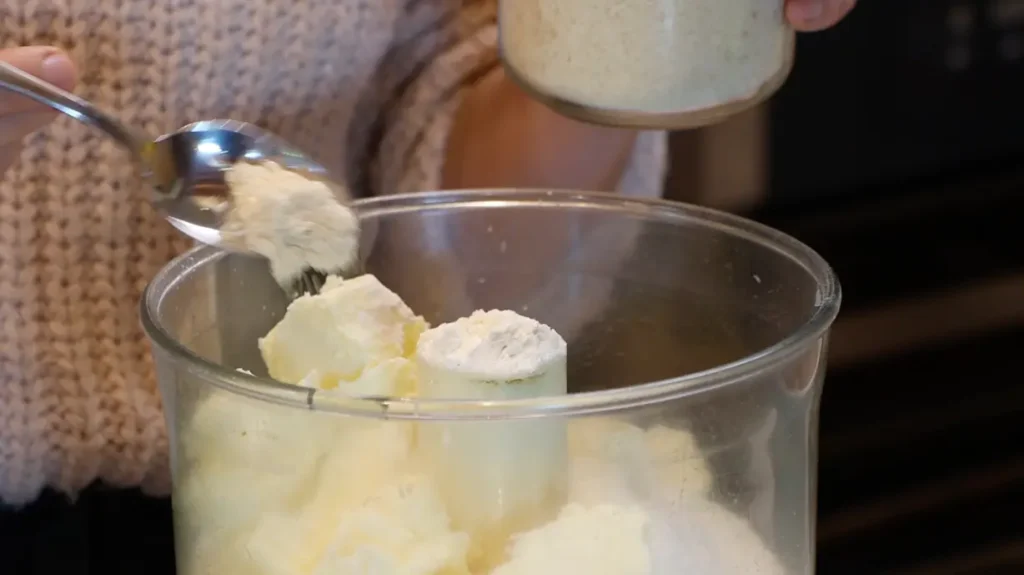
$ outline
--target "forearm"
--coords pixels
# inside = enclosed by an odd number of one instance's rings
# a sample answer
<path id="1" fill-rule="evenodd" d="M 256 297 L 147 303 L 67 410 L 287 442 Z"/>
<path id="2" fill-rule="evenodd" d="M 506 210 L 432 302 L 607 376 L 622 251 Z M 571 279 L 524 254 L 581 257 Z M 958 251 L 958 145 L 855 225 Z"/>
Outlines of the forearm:
<path id="1" fill-rule="evenodd" d="M 447 189 L 492 187 L 521 187 L 615 191 L 630 159 L 636 137 L 635 131 L 590 125 L 561 116 L 530 97 L 509 79 L 500 67 L 476 83 L 465 96 L 454 119 L 448 142 L 442 178 L 443 187 Z"/>

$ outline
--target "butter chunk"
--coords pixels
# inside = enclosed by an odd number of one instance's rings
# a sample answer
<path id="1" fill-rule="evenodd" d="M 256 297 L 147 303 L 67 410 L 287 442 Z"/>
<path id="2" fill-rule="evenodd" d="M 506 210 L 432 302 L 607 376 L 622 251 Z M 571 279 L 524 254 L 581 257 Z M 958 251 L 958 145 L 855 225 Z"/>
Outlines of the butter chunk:
<path id="1" fill-rule="evenodd" d="M 197 403 L 193 415 L 182 424 L 179 438 L 180 452 L 184 461 L 205 464 L 214 462 L 246 470 L 252 473 L 269 473 L 296 476 L 302 471 L 313 468 L 316 461 L 331 445 L 332 438 L 338 431 L 339 419 L 328 415 L 252 401 L 247 398 L 218 391 Z"/>
<path id="2" fill-rule="evenodd" d="M 343 383 L 356 380 L 368 370 L 394 358 L 410 357 L 414 351 L 420 334 L 428 328 L 427 322 L 413 312 L 396 294 L 382 285 L 376 277 L 369 274 L 346 280 L 330 276 L 318 295 L 301 297 L 292 302 L 283 319 L 258 343 L 271 377 L 288 384 L 299 384 L 313 372 L 317 372 L 315 387 L 331 389 Z"/>
<path id="3" fill-rule="evenodd" d="M 418 388 L 416 371 L 413 362 L 405 358 L 392 358 L 367 369 L 353 381 L 337 381 L 323 375 L 317 370 L 310 372 L 297 384 L 303 387 L 343 392 L 347 395 L 355 397 L 408 397 L 414 395 Z"/>
<path id="4" fill-rule="evenodd" d="M 248 553 L 266 575 L 363 575 L 371 573 L 382 575 L 469 575 L 465 560 L 469 544 L 468 535 L 451 531 L 447 514 L 437 492 L 423 476 L 409 476 L 376 488 L 358 503 L 331 514 L 271 514 L 264 518 L 247 545 Z"/>
<path id="5" fill-rule="evenodd" d="M 360 575 L 371 573 L 402 575 L 470 575 L 465 561 L 469 546 L 469 535 L 452 531 L 449 518 L 439 494 L 425 476 L 409 476 L 378 491 L 361 506 L 342 515 L 331 544 L 313 575 Z"/>
<path id="6" fill-rule="evenodd" d="M 648 452 L 652 461 L 658 501 L 675 507 L 688 498 L 697 497 L 702 498 L 710 495 L 714 485 L 714 479 L 706 460 L 703 456 L 695 438 L 690 432 L 661 425 L 657 425 L 647 430 L 645 440 Z"/>
<path id="7" fill-rule="evenodd" d="M 191 535 L 201 534 L 201 538 L 208 538 L 223 531 L 251 527 L 268 511 L 286 507 L 299 496 L 309 482 L 308 477 L 297 477 L 261 472 L 211 462 L 208 464 L 194 467 L 175 488 L 173 495 L 175 507 L 184 512 L 180 519 L 186 527 L 185 532 Z"/>
<path id="8" fill-rule="evenodd" d="M 178 439 L 178 464 L 180 471 L 175 483 L 175 504 L 196 527 L 205 530 L 239 526 L 251 522 L 263 512 L 285 506 L 311 488 L 320 461 L 334 446 L 342 423 L 339 418 L 270 404 L 263 404 L 222 392 L 216 392 L 198 403 L 192 416 L 181 423 Z"/>

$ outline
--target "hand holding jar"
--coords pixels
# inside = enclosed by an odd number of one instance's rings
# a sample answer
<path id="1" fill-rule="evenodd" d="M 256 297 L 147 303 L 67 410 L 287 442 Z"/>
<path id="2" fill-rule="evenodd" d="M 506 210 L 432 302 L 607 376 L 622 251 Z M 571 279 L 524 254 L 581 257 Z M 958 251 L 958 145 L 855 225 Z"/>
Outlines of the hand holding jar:
<path id="1" fill-rule="evenodd" d="M 843 18 L 854 8 L 857 0 L 787 0 L 786 13 L 787 19 L 796 30 L 805 32 L 818 31 L 833 26 Z"/>

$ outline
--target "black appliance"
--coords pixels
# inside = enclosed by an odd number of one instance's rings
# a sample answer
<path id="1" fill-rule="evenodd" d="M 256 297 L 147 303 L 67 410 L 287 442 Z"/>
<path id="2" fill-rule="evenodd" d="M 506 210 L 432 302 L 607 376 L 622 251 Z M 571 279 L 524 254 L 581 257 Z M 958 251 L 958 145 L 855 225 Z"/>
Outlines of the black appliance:
<path id="1" fill-rule="evenodd" d="M 784 203 L 842 194 L 863 193 L 865 189 L 938 177 L 947 178 L 1024 162 L 1024 0 L 861 0 L 849 18 L 827 33 L 802 35 L 799 39 L 797 61 L 791 77 L 770 105 L 770 201 Z"/>
<path id="2" fill-rule="evenodd" d="M 1019 355 L 1024 348 L 1024 137 L 1024 0 L 861 0 L 853 14 L 833 31 L 800 37 L 796 66 L 789 82 L 766 108 L 764 187 L 743 212 L 807 241 L 833 264 L 844 286 L 844 308 L 835 329 L 821 416 L 818 565 L 820 574 L 885 573 L 941 575 L 1024 573 L 1024 376 Z"/>

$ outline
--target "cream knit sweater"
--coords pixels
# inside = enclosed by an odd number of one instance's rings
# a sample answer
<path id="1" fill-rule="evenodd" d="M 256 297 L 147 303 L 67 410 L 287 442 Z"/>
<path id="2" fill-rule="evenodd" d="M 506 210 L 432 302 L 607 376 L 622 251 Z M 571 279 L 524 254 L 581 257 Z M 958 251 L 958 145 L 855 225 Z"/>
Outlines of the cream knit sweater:
<path id="1" fill-rule="evenodd" d="M 194 120 L 221 117 L 253 122 L 278 133 L 314 155 L 362 195 L 436 189 L 449 125 L 462 89 L 497 64 L 494 0 L 0 0 L 0 43 L 5 47 L 47 43 L 67 49 L 82 71 L 78 93 L 118 113 L 123 120 L 158 135 Z M 154 494 L 168 490 L 167 440 L 147 345 L 137 319 L 137 300 L 149 277 L 189 243 L 148 207 L 137 175 L 120 149 L 83 126 L 64 118 L 32 138 L 0 185 L 0 497 L 12 505 L 30 502 L 46 484 L 72 495 L 97 478 L 116 486 L 141 486 Z M 664 160 L 664 134 L 643 134 L 621 188 L 628 193 L 655 195 L 660 191 Z"/>

